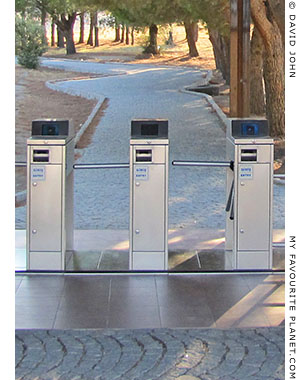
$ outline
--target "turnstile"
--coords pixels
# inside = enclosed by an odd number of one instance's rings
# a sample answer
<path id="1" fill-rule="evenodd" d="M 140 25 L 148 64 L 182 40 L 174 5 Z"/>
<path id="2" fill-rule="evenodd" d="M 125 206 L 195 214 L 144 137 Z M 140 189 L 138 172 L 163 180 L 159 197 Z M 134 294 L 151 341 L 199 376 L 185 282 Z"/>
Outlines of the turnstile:
<path id="1" fill-rule="evenodd" d="M 74 135 L 71 123 L 67 120 L 47 120 L 37 120 L 32 122 L 32 135 L 27 141 L 27 240 L 26 244 L 27 258 L 27 270 L 65 270 L 66 252 L 73 249 L 73 189 Z"/>
<path id="2" fill-rule="evenodd" d="M 168 266 L 168 173 L 169 151 L 168 128 L 168 121 L 160 119 L 141 119 L 132 121 L 131 126 L 130 155 L 130 270 L 167 270 Z"/>
<path id="3" fill-rule="evenodd" d="M 263 119 L 231 119 L 227 134 L 227 159 L 234 161 L 234 170 L 227 169 L 226 241 L 225 248 L 228 258 L 232 258 L 232 269 L 250 270 L 259 269 L 272 269 L 272 215 L 273 193 L 273 139 L 269 137 L 268 122 Z"/>

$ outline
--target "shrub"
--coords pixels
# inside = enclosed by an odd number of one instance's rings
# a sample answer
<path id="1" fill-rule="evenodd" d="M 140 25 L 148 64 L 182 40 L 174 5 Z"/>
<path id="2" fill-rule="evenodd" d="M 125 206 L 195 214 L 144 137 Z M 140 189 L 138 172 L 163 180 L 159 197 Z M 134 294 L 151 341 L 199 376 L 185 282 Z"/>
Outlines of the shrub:
<path id="1" fill-rule="evenodd" d="M 17 16 L 15 26 L 16 34 L 15 32 L 16 55 L 17 55 L 19 64 L 26 67 L 26 68 L 35 69 L 39 66 L 39 57 L 47 50 L 47 46 L 46 39 L 44 33 L 44 28 L 38 23 L 32 20 L 27 19 Z"/>

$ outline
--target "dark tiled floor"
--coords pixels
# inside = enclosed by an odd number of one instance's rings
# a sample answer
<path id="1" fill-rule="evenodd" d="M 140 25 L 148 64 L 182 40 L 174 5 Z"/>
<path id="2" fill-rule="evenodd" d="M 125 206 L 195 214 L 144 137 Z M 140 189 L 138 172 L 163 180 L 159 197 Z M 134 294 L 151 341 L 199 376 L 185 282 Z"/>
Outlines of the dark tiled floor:
<path id="1" fill-rule="evenodd" d="M 59 329 L 76 328 L 134 328 L 167 327 L 244 327 L 277 326 L 283 324 L 284 318 L 284 274 L 212 274 L 178 275 L 166 275 L 16 275 L 16 328 L 55 328 Z"/>

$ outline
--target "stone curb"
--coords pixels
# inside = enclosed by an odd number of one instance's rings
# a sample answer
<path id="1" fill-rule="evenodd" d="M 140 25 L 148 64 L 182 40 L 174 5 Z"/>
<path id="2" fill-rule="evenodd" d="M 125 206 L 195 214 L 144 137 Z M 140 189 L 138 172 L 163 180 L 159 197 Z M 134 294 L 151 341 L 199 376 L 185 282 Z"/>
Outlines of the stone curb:
<path id="1" fill-rule="evenodd" d="M 66 82 L 73 82 L 77 80 L 75 79 L 60 79 L 56 80 L 52 80 L 45 82 L 45 85 L 49 88 L 55 91 L 66 93 L 73 96 L 79 96 L 88 99 L 101 99 L 102 96 L 104 99 L 104 95 L 100 95 L 96 93 L 92 92 L 84 92 L 84 96 L 83 94 L 80 90 L 72 89 L 63 89 L 58 86 L 57 87 L 57 83 Z M 86 81 L 88 78 L 87 76 Z"/>
<path id="2" fill-rule="evenodd" d="M 57 86 L 56 85 L 57 82 L 62 82 L 69 81 L 68 79 L 64 80 L 59 79 L 59 80 L 46 81 L 46 86 L 51 89 L 57 91 L 63 92 L 73 96 L 80 96 L 86 98 L 91 98 L 98 99 L 96 106 L 95 106 L 90 114 L 87 119 L 80 128 L 80 130 L 76 133 L 75 140 L 75 147 L 78 142 L 86 130 L 88 128 L 94 117 L 101 107 L 104 102 L 107 98 L 103 95 L 98 95 L 91 93 L 88 94 L 88 96 L 83 96 L 80 91 L 70 90 L 66 91 L 61 89 Z"/>
<path id="3" fill-rule="evenodd" d="M 228 117 L 227 117 L 221 109 L 216 103 L 213 98 L 213 97 L 207 94 L 198 92 L 192 91 L 190 89 L 195 87 L 196 83 L 183 88 L 179 90 L 180 92 L 192 95 L 201 96 L 199 97 L 204 97 L 207 101 L 212 107 L 225 127 L 227 128 L 229 121 Z M 212 77 L 212 71 L 209 71 L 206 78 L 206 86 L 209 82 L 209 81 Z"/>
<path id="4" fill-rule="evenodd" d="M 89 126 L 95 116 L 107 98 L 106 98 L 103 96 L 97 103 L 96 105 L 87 119 L 82 125 L 80 128 L 80 130 L 76 133 L 75 140 L 75 147 L 76 145 L 82 136 Z"/>

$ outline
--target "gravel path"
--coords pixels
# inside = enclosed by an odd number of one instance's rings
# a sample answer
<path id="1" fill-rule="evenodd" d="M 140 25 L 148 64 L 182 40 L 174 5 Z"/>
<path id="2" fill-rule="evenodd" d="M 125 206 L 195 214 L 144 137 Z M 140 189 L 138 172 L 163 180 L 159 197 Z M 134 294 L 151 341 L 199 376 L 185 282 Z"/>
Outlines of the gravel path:
<path id="1" fill-rule="evenodd" d="M 206 83 L 207 72 L 191 68 L 111 63 L 102 64 L 98 63 L 51 59 L 42 61 L 47 67 L 108 75 L 106 77 L 77 81 L 59 82 L 50 85 L 58 90 L 90 98 L 98 98 L 105 97 L 109 99 L 109 106 L 96 130 L 91 143 L 83 152 L 80 162 L 129 162 L 130 121 L 134 118 L 165 118 L 169 119 L 170 160 L 225 160 L 225 135 L 221 127 L 221 122 L 203 97 L 198 94 L 181 93 L 179 90 L 195 82 Z M 225 170 L 216 168 L 180 168 L 170 166 L 169 177 L 169 228 L 212 228 L 221 229 L 225 228 Z M 128 168 L 115 170 L 97 170 L 75 171 L 75 229 L 129 229 L 129 177 Z M 284 228 L 284 186 L 274 184 L 274 228 Z M 16 228 L 25 228 L 26 207 L 16 208 Z"/>

